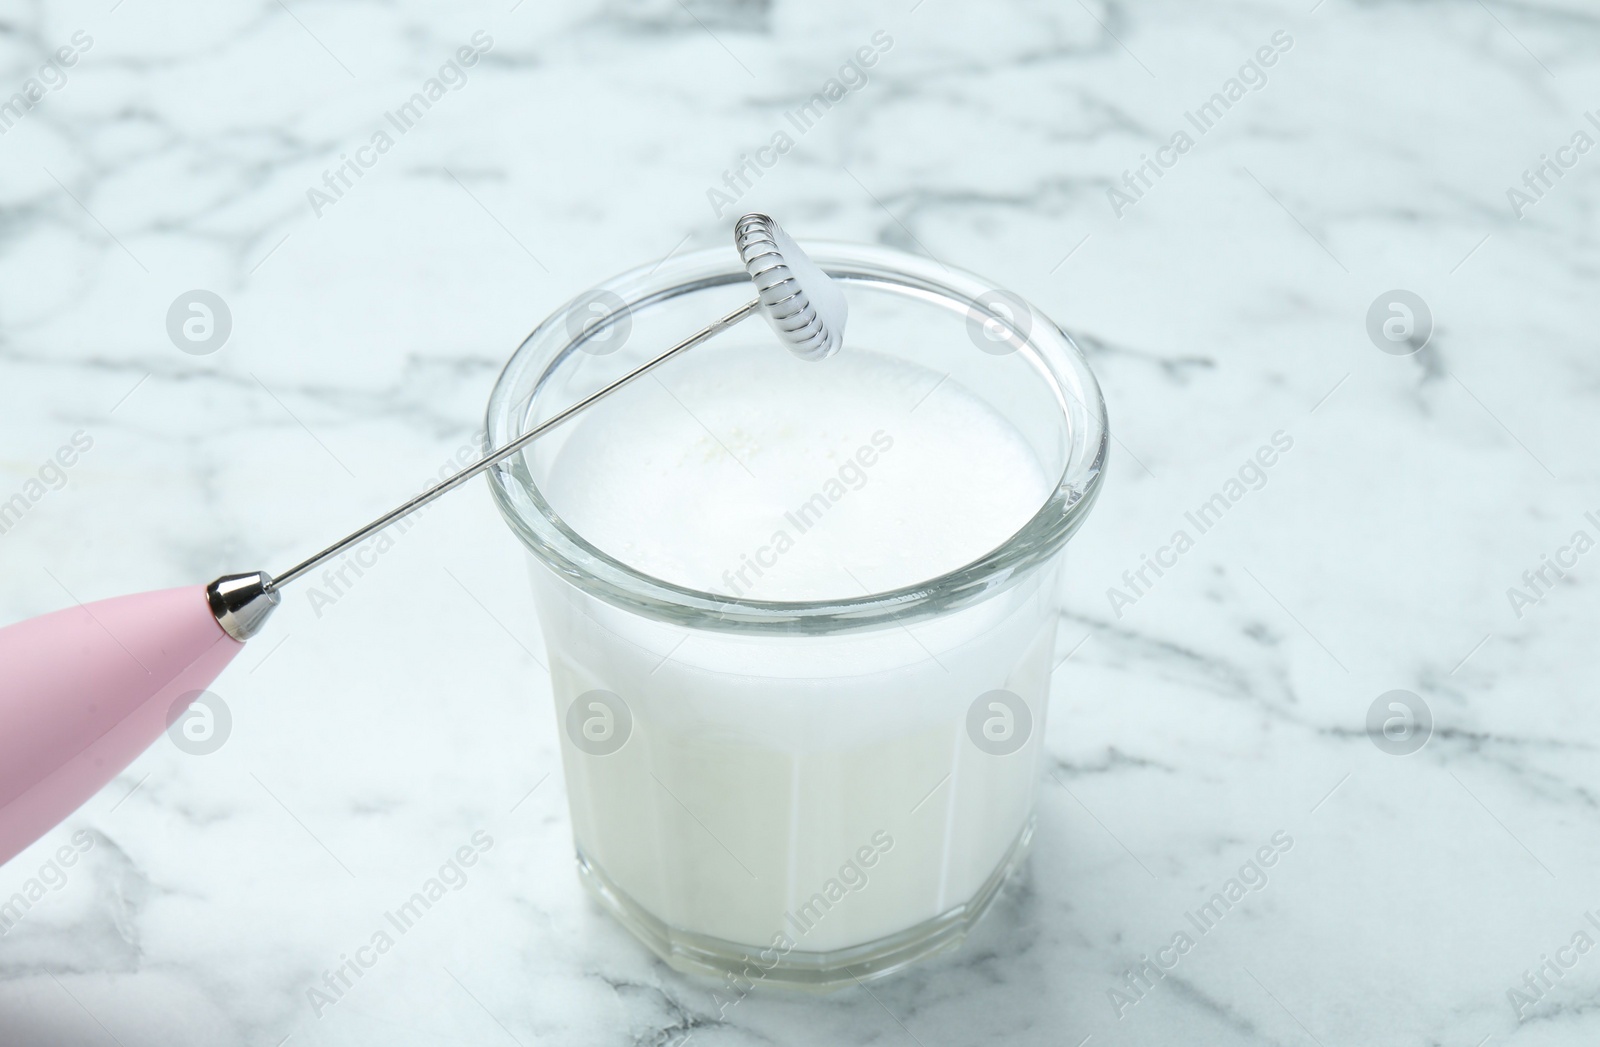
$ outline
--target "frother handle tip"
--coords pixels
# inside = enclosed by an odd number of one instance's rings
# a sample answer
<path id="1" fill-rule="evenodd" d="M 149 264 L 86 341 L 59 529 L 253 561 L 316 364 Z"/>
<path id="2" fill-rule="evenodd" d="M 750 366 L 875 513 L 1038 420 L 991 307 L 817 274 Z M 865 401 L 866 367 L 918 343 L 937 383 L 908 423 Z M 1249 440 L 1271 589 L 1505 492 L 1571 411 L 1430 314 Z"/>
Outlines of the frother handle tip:
<path id="1" fill-rule="evenodd" d="M 10 860 L 85 803 L 147 749 L 234 658 L 244 645 L 222 629 L 205 585 L 111 598 L 50 613 L 0 629 L 0 865 Z"/>

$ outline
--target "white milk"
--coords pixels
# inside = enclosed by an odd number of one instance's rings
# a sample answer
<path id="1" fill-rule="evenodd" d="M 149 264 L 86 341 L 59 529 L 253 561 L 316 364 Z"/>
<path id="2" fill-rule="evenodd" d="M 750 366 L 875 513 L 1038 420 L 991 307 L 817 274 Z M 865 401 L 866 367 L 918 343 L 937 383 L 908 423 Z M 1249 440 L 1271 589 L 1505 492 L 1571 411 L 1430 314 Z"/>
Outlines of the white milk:
<path id="1" fill-rule="evenodd" d="M 588 597 L 540 566 L 534 580 L 551 663 L 575 833 L 581 854 L 633 906 L 668 929 L 764 950 L 781 938 L 800 953 L 832 952 L 907 931 L 972 901 L 1008 858 L 1029 821 L 1053 650 L 1056 571 L 1048 568 L 983 603 L 925 623 L 826 636 L 739 635 L 655 622 Z M 1044 502 L 1052 484 L 1021 435 L 1000 415 L 942 375 L 852 347 L 825 363 L 798 362 L 764 341 L 745 350 L 685 357 L 574 421 L 541 489 L 565 523 L 606 553 L 666 582 L 729 596 L 779 601 L 849 598 L 914 584 L 971 562 L 1006 542 Z M 969 711 L 979 696 L 999 688 L 1021 696 L 1033 721 L 1024 745 L 1005 756 L 982 751 L 968 733 Z M 593 689 L 620 695 L 633 721 L 624 746 L 603 756 L 584 751 L 565 730 L 570 705 Z M 586 700 L 579 713 L 603 734 L 614 715 Z"/>

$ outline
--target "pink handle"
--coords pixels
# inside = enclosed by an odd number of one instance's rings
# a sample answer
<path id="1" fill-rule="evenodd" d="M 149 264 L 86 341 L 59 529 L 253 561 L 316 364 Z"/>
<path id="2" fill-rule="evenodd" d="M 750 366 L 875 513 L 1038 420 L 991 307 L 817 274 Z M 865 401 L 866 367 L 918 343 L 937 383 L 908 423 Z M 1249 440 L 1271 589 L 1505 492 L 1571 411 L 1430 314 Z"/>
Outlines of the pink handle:
<path id="1" fill-rule="evenodd" d="M 0 864 L 4 864 L 82 805 L 160 737 L 171 722 L 228 665 L 243 645 L 225 633 L 211 612 L 204 585 L 114 598 L 52 613 L 0 629 Z"/>

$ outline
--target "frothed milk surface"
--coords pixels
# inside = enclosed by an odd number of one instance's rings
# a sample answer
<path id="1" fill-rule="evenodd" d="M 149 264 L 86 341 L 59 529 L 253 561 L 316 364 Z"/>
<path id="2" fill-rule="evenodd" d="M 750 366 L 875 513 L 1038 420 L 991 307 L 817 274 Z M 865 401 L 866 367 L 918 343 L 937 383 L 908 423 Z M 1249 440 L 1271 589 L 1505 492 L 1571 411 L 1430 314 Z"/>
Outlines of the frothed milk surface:
<path id="1" fill-rule="evenodd" d="M 936 372 L 852 347 L 823 363 L 799 361 L 770 343 L 695 358 L 692 353 L 637 389 L 582 416 L 563 446 L 543 490 L 554 508 L 572 528 L 606 553 L 664 581 L 726 595 L 784 601 L 857 597 L 924 581 L 970 562 L 999 546 L 1024 525 L 1045 500 L 1051 482 L 1018 432 L 998 413 Z"/>
<path id="2" fill-rule="evenodd" d="M 821 635 L 752 635 L 658 621 L 606 603 L 537 565 L 535 589 L 549 654 L 575 836 L 592 888 L 646 940 L 712 942 L 731 965 L 747 950 L 846 958 L 947 923 L 992 887 L 1027 840 L 1053 654 L 1058 570 L 1041 569 L 987 599 L 928 621 Z M 541 490 L 567 526 L 610 555 L 662 580 L 723 595 L 780 601 L 854 597 L 918 583 L 971 562 L 1007 542 L 1045 503 L 1052 482 L 1022 436 L 1000 413 L 940 373 L 852 346 L 821 363 L 799 361 L 761 339 L 687 357 L 576 419 L 553 453 Z M 1010 715 L 986 697 L 1001 689 L 1023 705 L 1024 728 L 1006 752 L 973 723 Z"/>

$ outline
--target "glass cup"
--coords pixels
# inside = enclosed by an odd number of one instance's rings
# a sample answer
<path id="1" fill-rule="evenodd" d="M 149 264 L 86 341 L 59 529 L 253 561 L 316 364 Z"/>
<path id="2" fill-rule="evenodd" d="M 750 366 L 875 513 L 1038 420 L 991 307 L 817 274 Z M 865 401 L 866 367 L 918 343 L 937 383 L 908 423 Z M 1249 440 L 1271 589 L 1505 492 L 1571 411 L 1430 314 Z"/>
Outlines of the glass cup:
<path id="1" fill-rule="evenodd" d="M 489 474 L 500 511 L 530 552 L 535 601 L 547 648 L 580 876 L 598 902 L 672 967 L 729 981 L 827 988 L 887 973 L 960 942 L 1028 852 L 1057 629 L 1064 546 L 1086 517 L 1099 491 L 1109 440 L 1103 400 L 1090 368 L 1066 334 L 1033 306 L 972 276 L 903 252 L 860 244 L 808 244 L 817 264 L 843 285 L 851 309 L 845 343 L 914 362 L 986 402 L 1017 428 L 1054 484 L 1035 514 L 1003 544 L 966 565 L 907 587 L 846 599 L 777 603 L 690 589 L 643 573 L 597 547 L 567 525 L 541 489 L 573 423 L 558 428 Z M 505 368 L 489 401 L 486 442 L 497 447 L 755 295 L 734 251 L 692 253 L 617 277 L 560 309 L 529 335 Z M 772 333 L 752 319 L 691 353 L 781 352 Z"/>

